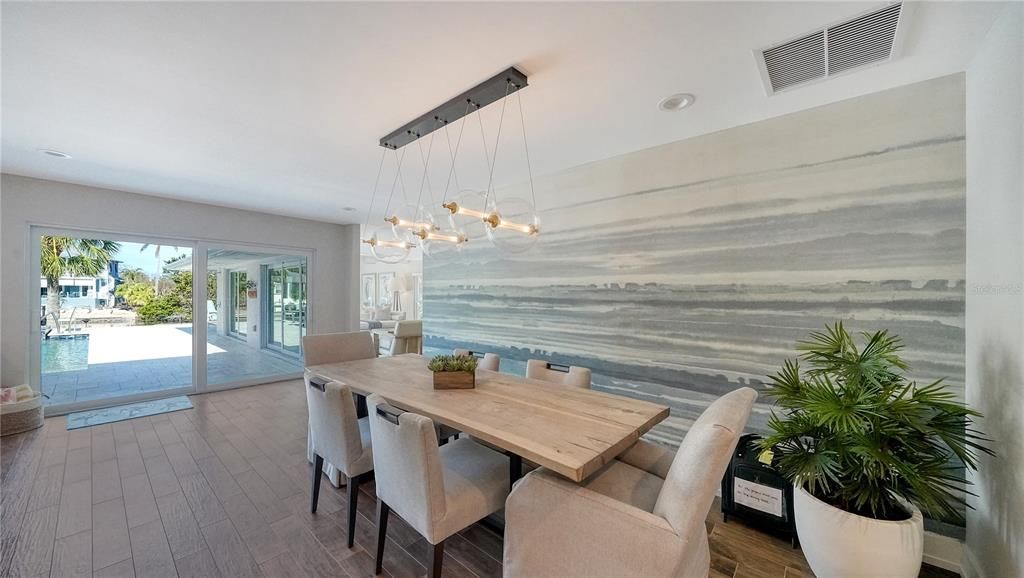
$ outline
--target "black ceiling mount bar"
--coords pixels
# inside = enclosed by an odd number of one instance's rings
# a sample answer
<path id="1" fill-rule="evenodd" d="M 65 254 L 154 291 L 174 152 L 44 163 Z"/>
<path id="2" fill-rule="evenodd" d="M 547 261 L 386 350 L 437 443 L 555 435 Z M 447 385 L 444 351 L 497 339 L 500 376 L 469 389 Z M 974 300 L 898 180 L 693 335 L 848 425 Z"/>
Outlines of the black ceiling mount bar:
<path id="1" fill-rule="evenodd" d="M 446 102 L 380 139 L 380 146 L 392 149 L 397 149 L 418 139 L 449 123 L 456 121 L 467 114 L 501 99 L 507 94 L 511 94 L 527 86 L 527 76 L 513 66 L 496 75 Z M 472 103 L 472 107 L 467 107 L 467 102 Z M 512 87 L 506 88 L 510 82 Z"/>

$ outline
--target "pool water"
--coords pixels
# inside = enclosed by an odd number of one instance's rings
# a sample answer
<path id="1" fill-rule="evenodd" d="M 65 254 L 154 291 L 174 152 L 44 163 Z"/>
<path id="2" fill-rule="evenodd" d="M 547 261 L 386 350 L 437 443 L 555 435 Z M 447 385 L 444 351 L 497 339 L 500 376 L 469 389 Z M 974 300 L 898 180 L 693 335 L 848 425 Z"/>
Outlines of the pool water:
<path id="1" fill-rule="evenodd" d="M 78 335 L 70 335 L 52 336 L 48 339 L 43 339 L 41 345 L 41 372 L 44 374 L 88 369 L 88 335 L 80 334 Z"/>

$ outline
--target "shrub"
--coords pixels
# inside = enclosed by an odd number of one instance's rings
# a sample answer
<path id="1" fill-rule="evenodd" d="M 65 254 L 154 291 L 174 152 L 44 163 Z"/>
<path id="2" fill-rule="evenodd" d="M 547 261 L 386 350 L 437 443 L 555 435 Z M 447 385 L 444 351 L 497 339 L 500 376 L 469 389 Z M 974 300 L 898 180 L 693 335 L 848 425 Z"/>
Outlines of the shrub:
<path id="1" fill-rule="evenodd" d="M 171 320 L 176 316 L 185 321 L 191 321 L 191 311 L 188 307 L 183 307 L 179 300 L 174 295 L 162 295 L 150 301 L 136 310 L 139 320 L 146 324 L 152 324 L 166 322 Z"/>

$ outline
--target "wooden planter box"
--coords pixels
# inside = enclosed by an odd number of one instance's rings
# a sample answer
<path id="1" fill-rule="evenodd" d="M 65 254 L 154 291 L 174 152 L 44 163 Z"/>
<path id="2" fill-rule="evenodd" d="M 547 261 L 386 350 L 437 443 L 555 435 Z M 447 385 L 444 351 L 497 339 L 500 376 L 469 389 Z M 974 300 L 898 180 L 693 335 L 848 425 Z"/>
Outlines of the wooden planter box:
<path id="1" fill-rule="evenodd" d="M 475 387 L 475 372 L 433 372 L 433 386 L 435 390 L 458 389 L 470 389 Z"/>

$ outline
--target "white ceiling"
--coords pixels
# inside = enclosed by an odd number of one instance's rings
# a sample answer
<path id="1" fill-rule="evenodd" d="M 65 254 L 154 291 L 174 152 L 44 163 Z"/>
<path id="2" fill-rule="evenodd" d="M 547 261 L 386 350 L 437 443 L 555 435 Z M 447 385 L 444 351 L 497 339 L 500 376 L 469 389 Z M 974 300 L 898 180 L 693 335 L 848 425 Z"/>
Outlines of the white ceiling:
<path id="1" fill-rule="evenodd" d="M 213 3 L 2 3 L 2 169 L 6 172 L 336 222 L 359 222 L 365 214 L 381 154 L 377 138 L 511 64 L 530 75 L 530 87 L 522 92 L 534 172 L 539 174 L 937 76 L 962 71 L 1002 6 L 976 3 L 921 3 L 911 12 L 903 54 L 897 61 L 775 96 L 765 95 L 751 51 L 882 4 L 878 3 L 693 3 L 661 4 Z M 521 181 L 525 177 L 517 115 L 505 127 L 495 179 L 498 184 Z M 482 188 L 486 181 L 478 126 L 469 123 L 458 165 L 462 184 Z M 677 113 L 659 112 L 655 104 L 666 95 L 684 91 L 698 95 L 695 106 Z M 447 172 L 446 147 L 433 150 L 430 191 L 439 198 Z M 416 197 L 420 178 L 419 152 L 411 149 L 404 177 L 408 196 Z M 490 106 L 482 120 L 493 139 L 499 106 Z M 44 147 L 73 154 L 72 160 L 59 160 L 38 153 Z M 392 177 L 386 173 L 382 189 L 389 190 Z M 542 208 L 559 200 L 537 199 Z"/>

